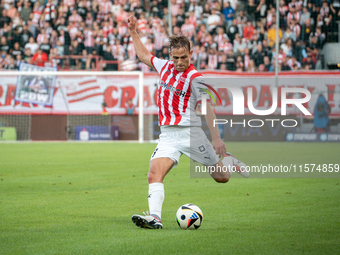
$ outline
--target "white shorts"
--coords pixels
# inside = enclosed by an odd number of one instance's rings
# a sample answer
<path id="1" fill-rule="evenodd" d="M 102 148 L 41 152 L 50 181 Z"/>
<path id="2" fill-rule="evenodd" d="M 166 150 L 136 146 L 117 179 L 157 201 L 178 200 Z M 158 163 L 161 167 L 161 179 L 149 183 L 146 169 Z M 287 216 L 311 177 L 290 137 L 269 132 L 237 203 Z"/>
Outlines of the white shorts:
<path id="1" fill-rule="evenodd" d="M 162 126 L 161 129 L 160 140 L 155 150 L 152 155 L 150 160 L 164 157 L 172 159 L 174 162 L 173 168 L 177 166 L 179 161 L 180 157 L 184 154 L 193 160 L 198 162 L 204 165 L 209 166 L 215 165 L 219 160 L 218 156 L 213 148 L 213 147 L 203 131 L 200 127 L 167 126 Z"/>

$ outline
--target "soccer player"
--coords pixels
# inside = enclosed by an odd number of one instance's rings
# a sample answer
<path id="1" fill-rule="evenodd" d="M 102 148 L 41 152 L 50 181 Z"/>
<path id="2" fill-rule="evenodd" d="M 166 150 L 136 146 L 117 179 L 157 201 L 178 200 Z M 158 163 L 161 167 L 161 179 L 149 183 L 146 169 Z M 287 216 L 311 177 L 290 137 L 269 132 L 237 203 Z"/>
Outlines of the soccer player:
<path id="1" fill-rule="evenodd" d="M 148 176 L 149 188 L 149 193 L 148 198 L 150 215 L 133 215 L 132 220 L 138 227 L 154 229 L 164 228 L 161 221 L 161 212 L 164 199 L 164 189 L 163 180 L 167 173 L 177 165 L 182 154 L 186 155 L 192 159 L 206 166 L 213 166 L 223 168 L 223 166 L 230 167 L 234 166 L 239 173 L 245 177 L 249 177 L 249 173 L 245 171 L 245 164 L 234 158 L 231 154 L 226 152 L 226 147 L 219 134 L 218 127 L 213 127 L 213 121 L 216 117 L 209 102 L 207 102 L 207 113 L 205 117 L 212 136 L 212 145 L 209 141 L 201 128 L 201 119 L 196 115 L 195 106 L 200 102 L 202 95 L 207 93 L 199 89 L 204 81 L 201 74 L 189 63 L 193 52 L 190 47 L 190 41 L 184 36 L 173 36 L 169 38 L 170 44 L 170 55 L 173 60 L 162 60 L 152 55 L 145 47 L 142 43 L 136 31 L 136 17 L 130 16 L 127 20 L 129 34 L 132 38 L 135 50 L 140 60 L 147 65 L 155 69 L 160 75 L 160 81 L 158 85 L 159 124 L 161 128 L 160 140 L 154 152 L 151 157 Z M 210 171 L 210 174 L 215 181 L 221 183 L 227 183 L 230 177 L 232 171 Z M 222 161 L 219 159 L 224 156 Z"/>

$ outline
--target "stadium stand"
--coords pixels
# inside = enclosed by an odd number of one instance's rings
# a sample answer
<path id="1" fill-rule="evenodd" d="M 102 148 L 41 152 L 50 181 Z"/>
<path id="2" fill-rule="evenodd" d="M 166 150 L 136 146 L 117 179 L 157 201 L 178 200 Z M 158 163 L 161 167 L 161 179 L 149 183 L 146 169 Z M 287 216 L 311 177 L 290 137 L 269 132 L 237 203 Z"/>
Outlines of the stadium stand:
<path id="1" fill-rule="evenodd" d="M 134 0 L 3 0 L 0 9 L 0 48 L 1 52 L 0 69 L 16 70 L 22 62 L 43 66 L 57 66 L 61 70 L 134 70 L 139 69 L 147 73 L 151 69 L 138 61 L 124 21 L 129 15 L 134 14 L 138 19 L 138 31 L 145 46 L 157 57 L 168 59 L 169 12 L 172 14 L 172 34 L 184 34 L 191 39 L 194 51 L 192 62 L 198 69 L 225 70 L 241 72 L 274 71 L 276 20 L 279 19 L 280 50 L 278 55 L 279 67 L 282 71 L 295 70 L 326 69 L 330 67 L 323 60 L 322 50 L 325 44 L 339 44 L 340 30 L 340 0 L 280 0 L 279 10 L 280 16 L 276 18 L 276 0 L 210 0 L 206 1 L 190 0 L 171 0 L 172 5 L 170 11 L 166 0 L 140 1 Z"/>

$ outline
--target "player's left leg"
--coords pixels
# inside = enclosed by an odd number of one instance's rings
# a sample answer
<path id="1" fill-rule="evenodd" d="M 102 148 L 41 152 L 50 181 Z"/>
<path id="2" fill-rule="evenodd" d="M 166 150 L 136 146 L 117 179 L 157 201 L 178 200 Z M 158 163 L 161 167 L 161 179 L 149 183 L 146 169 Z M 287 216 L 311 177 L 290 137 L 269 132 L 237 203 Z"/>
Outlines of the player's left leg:
<path id="1" fill-rule="evenodd" d="M 163 227 L 161 220 L 161 214 L 163 201 L 165 196 L 163 180 L 169 171 L 177 165 L 182 154 L 176 147 L 176 143 L 167 138 L 170 136 L 165 132 L 161 137 L 160 141 L 151 157 L 149 171 L 148 175 L 149 189 L 148 201 L 149 205 L 149 212 L 145 216 L 139 215 L 133 215 L 132 220 L 138 227 L 156 229 Z"/>

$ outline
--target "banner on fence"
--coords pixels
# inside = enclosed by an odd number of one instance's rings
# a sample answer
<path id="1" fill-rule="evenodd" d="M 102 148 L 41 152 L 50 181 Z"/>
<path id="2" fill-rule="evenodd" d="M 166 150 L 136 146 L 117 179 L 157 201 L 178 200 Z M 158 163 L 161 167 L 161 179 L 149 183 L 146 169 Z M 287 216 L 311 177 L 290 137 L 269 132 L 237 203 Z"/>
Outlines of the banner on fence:
<path id="1" fill-rule="evenodd" d="M 46 76 L 47 92 L 41 84 L 35 93 L 34 86 L 30 85 L 36 77 L 27 78 L 23 77 L 2 77 L 0 83 L 0 112 L 6 112 L 10 113 L 23 112 L 35 114 L 102 114 L 104 102 L 106 106 L 106 111 L 110 114 L 120 115 L 127 113 L 128 104 L 136 106 L 134 113 L 138 113 L 138 76 L 114 76 L 109 74 L 105 76 L 57 76 L 57 86 L 54 90 L 54 78 Z M 261 110 L 270 108 L 273 101 L 273 89 L 275 85 L 275 79 L 274 75 L 256 74 L 236 74 L 232 75 L 215 72 L 202 72 L 207 82 L 215 88 L 221 100 L 222 104 L 218 102 L 214 107 L 216 114 L 233 114 L 233 96 L 228 89 L 221 87 L 221 83 L 241 87 L 246 100 L 248 87 L 252 89 L 252 102 L 255 109 Z M 311 99 L 303 105 L 312 114 L 319 94 L 324 95 L 331 107 L 331 115 L 340 115 L 340 74 L 329 72 L 293 73 L 279 77 L 278 86 L 278 105 L 274 114 L 281 114 L 280 97 L 282 88 L 300 87 L 311 92 Z M 160 77 L 156 74 L 146 74 L 144 78 L 144 114 L 157 114 L 158 110 L 157 103 L 157 85 Z M 287 104 L 287 114 L 300 114 L 299 109 L 293 105 Z M 302 96 L 297 93 L 288 93 L 287 98 L 298 98 Z M 250 114 L 247 99 L 244 103 L 245 114 Z"/>
<path id="2" fill-rule="evenodd" d="M 17 78 L 15 97 L 15 101 L 22 102 L 51 106 L 53 102 L 53 96 L 55 85 L 56 80 L 56 76 L 50 75 L 19 75 Z M 36 72 L 53 71 L 57 71 L 57 67 L 42 67 L 31 65 L 24 63 L 22 63 L 19 68 L 19 71 L 29 71 Z"/>

